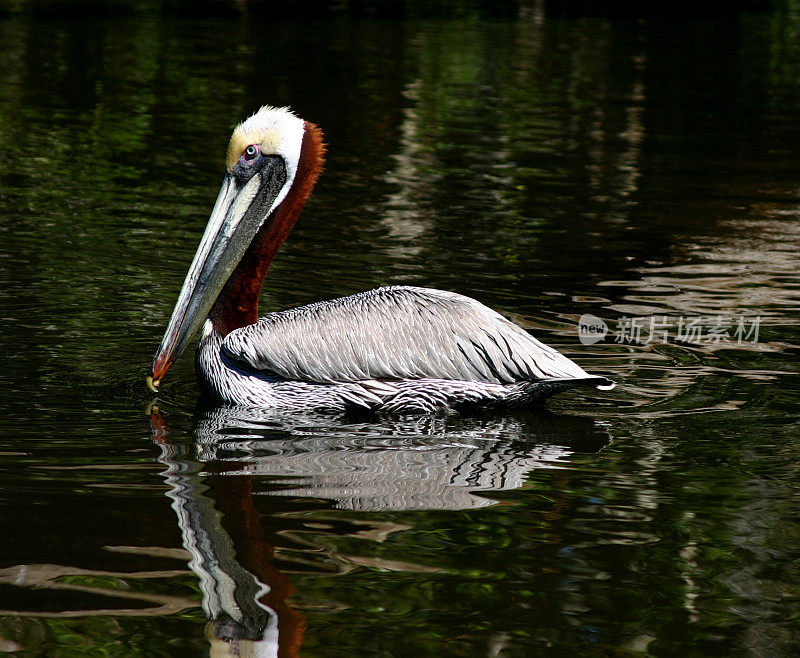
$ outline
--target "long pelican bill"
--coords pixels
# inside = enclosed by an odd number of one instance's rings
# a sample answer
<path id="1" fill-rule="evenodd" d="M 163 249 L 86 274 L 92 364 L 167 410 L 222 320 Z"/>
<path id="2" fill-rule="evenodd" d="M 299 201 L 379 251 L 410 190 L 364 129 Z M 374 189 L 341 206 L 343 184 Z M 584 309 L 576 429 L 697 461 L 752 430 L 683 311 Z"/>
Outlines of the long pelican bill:
<path id="1" fill-rule="evenodd" d="M 200 244 L 192 262 L 146 381 L 149 388 L 156 392 L 163 377 L 202 325 L 233 271 L 240 262 L 262 224 L 274 208 L 286 180 L 285 162 L 279 157 L 266 157 L 262 166 L 246 180 L 234 171 L 225 177 Z"/>

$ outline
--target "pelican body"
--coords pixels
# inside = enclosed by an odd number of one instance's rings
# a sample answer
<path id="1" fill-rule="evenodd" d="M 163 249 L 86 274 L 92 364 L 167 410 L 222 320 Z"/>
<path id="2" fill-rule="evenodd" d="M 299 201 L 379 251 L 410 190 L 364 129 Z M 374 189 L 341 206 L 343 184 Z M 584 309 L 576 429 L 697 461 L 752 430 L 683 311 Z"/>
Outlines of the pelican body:
<path id="1" fill-rule="evenodd" d="M 612 381 L 586 373 L 582 368 L 476 300 L 452 292 L 407 286 L 390 286 L 258 317 L 258 296 L 271 262 L 294 225 L 322 169 L 325 149 L 321 130 L 285 108 L 264 107 L 234 129 L 226 157 L 227 173 L 149 374 L 146 383 L 155 391 L 172 363 L 199 331 L 196 368 L 202 390 L 220 402 L 280 410 L 346 410 L 350 408 L 419 413 L 467 407 L 516 407 L 529 405 L 557 392 L 580 385 L 613 388 Z"/>

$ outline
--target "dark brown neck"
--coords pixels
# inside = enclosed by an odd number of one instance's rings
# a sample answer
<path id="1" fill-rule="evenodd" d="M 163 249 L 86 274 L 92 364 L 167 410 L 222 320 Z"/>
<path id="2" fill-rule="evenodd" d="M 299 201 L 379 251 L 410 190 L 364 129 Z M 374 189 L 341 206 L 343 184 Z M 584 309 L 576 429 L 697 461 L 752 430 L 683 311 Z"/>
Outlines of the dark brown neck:
<path id="1" fill-rule="evenodd" d="M 286 197 L 266 220 L 220 294 L 209 315 L 215 329 L 224 336 L 235 329 L 255 323 L 258 318 L 258 301 L 263 281 L 276 254 L 295 224 L 323 168 L 325 148 L 322 131 L 315 125 L 305 122 L 304 133 L 299 162 L 293 183 Z"/>
<path id="2" fill-rule="evenodd" d="M 279 570 L 275 564 L 275 552 L 269 536 L 262 524 L 262 517 L 256 509 L 251 477 L 238 473 L 231 477 L 231 462 L 211 461 L 205 464 L 211 473 L 226 471 L 223 475 L 212 475 L 204 479 L 209 488 L 208 495 L 215 501 L 215 508 L 222 514 L 221 523 L 236 548 L 236 561 L 244 568 L 269 587 L 269 592 L 257 600 L 273 609 L 278 616 L 279 646 L 279 656 L 298 657 L 306 625 L 306 618 L 286 602 L 295 590 L 287 575 Z M 240 466 L 234 466 L 233 470 L 238 470 Z"/>

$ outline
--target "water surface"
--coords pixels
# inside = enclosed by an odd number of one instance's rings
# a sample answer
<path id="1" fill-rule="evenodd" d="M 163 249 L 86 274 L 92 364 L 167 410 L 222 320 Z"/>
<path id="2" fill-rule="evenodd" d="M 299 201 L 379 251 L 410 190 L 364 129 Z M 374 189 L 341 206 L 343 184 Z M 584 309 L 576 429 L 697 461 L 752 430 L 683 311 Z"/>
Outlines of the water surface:
<path id="1" fill-rule="evenodd" d="M 25 655 L 204 655 L 222 648 L 280 647 L 282 656 L 790 655 L 800 650 L 798 361 L 800 289 L 800 90 L 800 11 L 791 3 L 770 13 L 714 20 L 552 18 L 535 12 L 512 19 L 282 21 L 132 18 L 61 21 L 21 16 L 0 19 L 0 317 L 3 326 L 0 585 L 0 650 Z M 389 284 L 425 285 L 469 294 L 509 316 L 590 370 L 619 382 L 612 393 L 574 392 L 526 413 L 381 419 L 272 415 L 203 406 L 188 354 L 170 372 L 155 410 L 143 380 L 222 179 L 224 151 L 232 125 L 265 103 L 290 106 L 324 129 L 330 147 L 326 173 L 270 273 L 261 302 L 265 312 Z M 576 325 L 585 313 L 603 319 L 610 333 L 600 343 L 582 344 Z M 703 330 L 689 343 L 678 340 L 691 321 Z"/>

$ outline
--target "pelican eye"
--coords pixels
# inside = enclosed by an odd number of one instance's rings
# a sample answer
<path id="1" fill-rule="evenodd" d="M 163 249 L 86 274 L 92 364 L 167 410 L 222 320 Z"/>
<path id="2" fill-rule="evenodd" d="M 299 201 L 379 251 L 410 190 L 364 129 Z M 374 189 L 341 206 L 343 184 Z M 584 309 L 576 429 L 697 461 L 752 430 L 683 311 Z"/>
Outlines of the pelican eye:
<path id="1" fill-rule="evenodd" d="M 247 164 L 251 163 L 258 158 L 261 153 L 260 145 L 256 144 L 251 144 L 244 150 L 240 159 L 243 164 Z"/>

